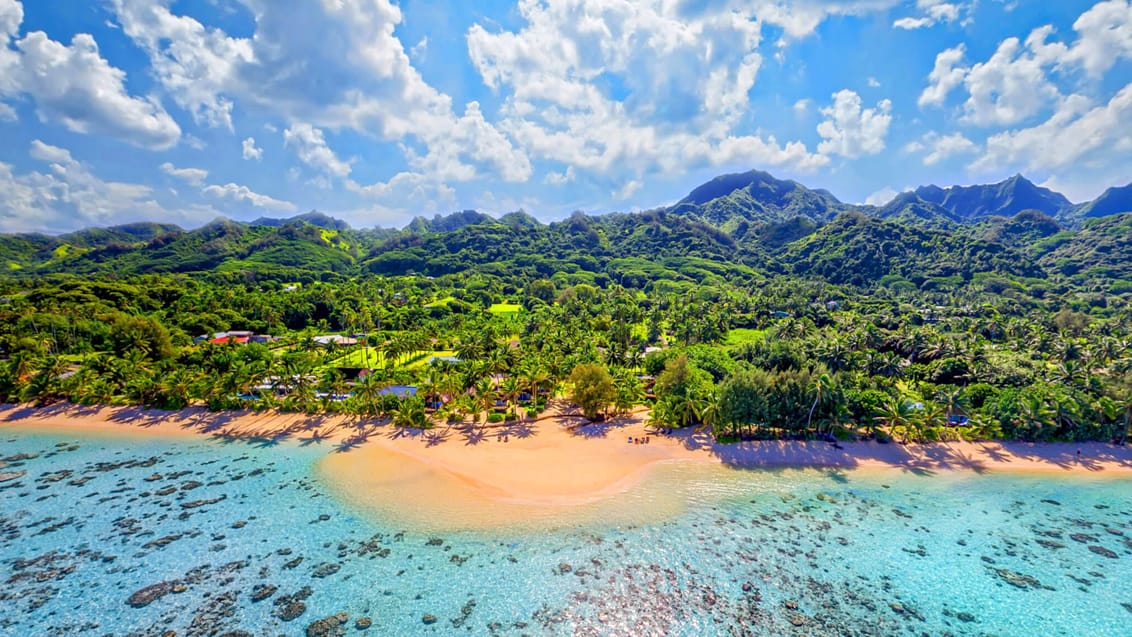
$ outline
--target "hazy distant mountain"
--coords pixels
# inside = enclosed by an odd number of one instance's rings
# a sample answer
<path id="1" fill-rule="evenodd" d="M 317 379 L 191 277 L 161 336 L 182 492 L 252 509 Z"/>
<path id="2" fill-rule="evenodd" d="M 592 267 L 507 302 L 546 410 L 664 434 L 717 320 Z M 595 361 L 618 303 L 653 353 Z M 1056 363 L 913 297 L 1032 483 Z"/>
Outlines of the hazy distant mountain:
<path id="1" fill-rule="evenodd" d="M 351 228 L 347 222 L 334 218 L 316 210 L 313 210 L 307 213 L 288 218 L 273 218 L 261 217 L 251 222 L 250 225 L 261 225 L 273 227 L 278 227 L 300 221 L 305 222 L 313 226 L 319 227 L 332 230 L 347 230 Z"/>
<path id="2" fill-rule="evenodd" d="M 1066 220 L 1075 223 L 1079 223 L 1087 219 L 1096 218 L 1128 212 L 1132 212 L 1132 183 L 1126 186 L 1109 188 L 1095 200 L 1075 207 L 1065 215 Z"/>
<path id="3" fill-rule="evenodd" d="M 415 233 L 434 232 L 451 232 L 470 225 L 496 222 L 492 217 L 474 210 L 466 210 L 459 212 L 455 212 L 444 216 L 437 214 L 430 220 L 422 216 L 415 217 L 406 228 L 407 231 Z"/>
<path id="4" fill-rule="evenodd" d="M 945 188 L 932 185 L 917 188 L 914 192 L 917 197 L 951 212 L 956 220 L 968 223 L 992 216 L 1012 216 L 1024 210 L 1037 210 L 1051 217 L 1056 217 L 1073 207 L 1072 203 L 1064 196 L 1049 189 L 1037 186 L 1019 174 L 1004 181 L 988 185 L 956 186 Z"/>

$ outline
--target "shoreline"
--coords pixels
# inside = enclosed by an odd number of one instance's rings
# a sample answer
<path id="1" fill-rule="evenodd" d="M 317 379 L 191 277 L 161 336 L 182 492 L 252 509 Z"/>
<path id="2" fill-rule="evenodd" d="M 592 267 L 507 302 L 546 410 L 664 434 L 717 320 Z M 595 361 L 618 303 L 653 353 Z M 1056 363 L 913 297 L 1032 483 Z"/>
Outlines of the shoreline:
<path id="1" fill-rule="evenodd" d="M 38 409 L 20 405 L 0 405 L 0 433 L 99 435 L 140 439 L 157 437 L 287 442 L 324 446 L 328 452 L 317 462 L 316 471 L 339 496 L 362 508 L 395 515 L 417 508 L 425 521 L 430 511 L 449 511 L 473 527 L 507 525 L 567 512 L 606 510 L 626 494 L 648 487 L 663 466 L 744 469 L 888 469 L 923 475 L 944 472 L 1062 474 L 1132 479 L 1132 448 L 1100 443 L 955 442 L 918 444 L 842 443 L 837 448 L 827 442 L 767 441 L 719 444 L 703 433 L 682 430 L 663 436 L 645 429 L 646 409 L 603 423 L 577 426 L 577 418 L 558 411 L 539 419 L 490 428 L 461 425 L 423 431 L 399 429 L 383 421 L 328 415 L 287 414 L 275 412 L 211 412 L 199 407 L 172 413 L 128 407 L 89 407 L 61 404 Z M 629 437 L 649 437 L 649 444 L 629 444 Z"/>

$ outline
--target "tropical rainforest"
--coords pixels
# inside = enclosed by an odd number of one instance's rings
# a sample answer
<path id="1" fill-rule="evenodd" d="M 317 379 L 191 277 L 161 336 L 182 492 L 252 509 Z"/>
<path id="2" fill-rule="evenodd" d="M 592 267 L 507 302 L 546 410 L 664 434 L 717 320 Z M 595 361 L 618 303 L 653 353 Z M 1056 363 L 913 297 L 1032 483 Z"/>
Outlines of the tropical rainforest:
<path id="1" fill-rule="evenodd" d="M 143 222 L 64 235 L 0 235 L 0 400 L 11 402 L 141 405 L 156 408 L 268 409 L 348 413 L 423 428 L 459 420 L 488 424 L 537 417 L 550 396 L 570 396 L 588 418 L 605 418 L 648 405 L 656 427 L 705 427 L 724 440 L 755 438 L 1107 440 L 1123 442 L 1132 425 L 1132 187 L 1112 189 L 1082 205 L 1018 176 L 997 184 L 947 188 L 927 186 L 900 195 L 884 206 L 846 205 L 830 193 L 754 171 L 717 177 L 672 206 L 635 213 L 572 216 L 548 225 L 521 211 L 495 218 L 473 211 L 416 220 L 403 229 L 357 229 L 321 213 L 245 223 L 221 219 L 194 230 Z"/>

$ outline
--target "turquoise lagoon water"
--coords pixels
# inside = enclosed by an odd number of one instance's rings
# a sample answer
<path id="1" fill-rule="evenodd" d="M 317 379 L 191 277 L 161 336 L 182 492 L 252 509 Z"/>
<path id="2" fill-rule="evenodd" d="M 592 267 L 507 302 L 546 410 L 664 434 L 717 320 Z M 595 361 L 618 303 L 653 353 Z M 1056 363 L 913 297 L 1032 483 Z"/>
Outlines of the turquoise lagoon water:
<path id="1" fill-rule="evenodd" d="M 749 471 L 674 464 L 650 479 L 682 483 L 691 500 L 682 515 L 666 522 L 636 526 L 574 525 L 567 519 L 559 530 L 423 533 L 364 516 L 333 498 L 313 469 L 328 448 L 238 442 L 133 440 L 8 434 L 0 436 L 1 472 L 27 472 L 0 484 L 0 635 L 303 635 L 314 621 L 345 612 L 347 621 L 321 624 L 327 635 L 1069 635 L 1132 636 L 1132 491 L 1124 481 L 1098 478 L 955 474 L 921 475 L 896 471 Z M 648 506 L 648 490 L 625 497 L 626 506 Z M 367 630 L 355 625 L 364 616 L 373 622 Z"/>

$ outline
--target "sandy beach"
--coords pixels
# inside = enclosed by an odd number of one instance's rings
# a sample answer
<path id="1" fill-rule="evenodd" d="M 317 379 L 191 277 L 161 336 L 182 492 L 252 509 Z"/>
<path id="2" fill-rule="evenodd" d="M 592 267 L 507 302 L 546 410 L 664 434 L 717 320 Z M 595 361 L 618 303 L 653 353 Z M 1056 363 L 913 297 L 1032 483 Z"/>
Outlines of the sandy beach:
<path id="1" fill-rule="evenodd" d="M 358 506 L 387 511 L 390 502 L 410 503 L 408 514 L 427 520 L 435 510 L 493 525 L 549 517 L 565 508 L 589 509 L 593 515 L 609 515 L 601 508 L 649 480 L 663 467 L 698 465 L 712 470 L 781 467 L 852 469 L 895 469 L 922 474 L 945 471 L 1001 472 L 1006 471 L 1076 473 L 1118 478 L 1132 477 L 1132 448 L 1098 443 L 1075 444 L 980 442 L 909 444 L 798 442 L 781 441 L 717 444 L 704 434 L 686 430 L 663 436 L 646 428 L 644 410 L 607 423 L 587 424 L 559 403 L 543 418 L 502 427 L 451 426 L 422 432 L 401 430 L 382 421 L 360 420 L 348 417 L 244 412 L 214 413 L 199 409 L 170 412 L 125 408 L 60 405 L 39 409 L 23 406 L 0 406 L 0 433 L 30 432 L 138 437 L 155 436 L 177 437 L 206 436 L 320 445 L 331 450 L 317 467 L 324 478 Z M 648 444 L 629 444 L 629 438 L 648 438 Z"/>

